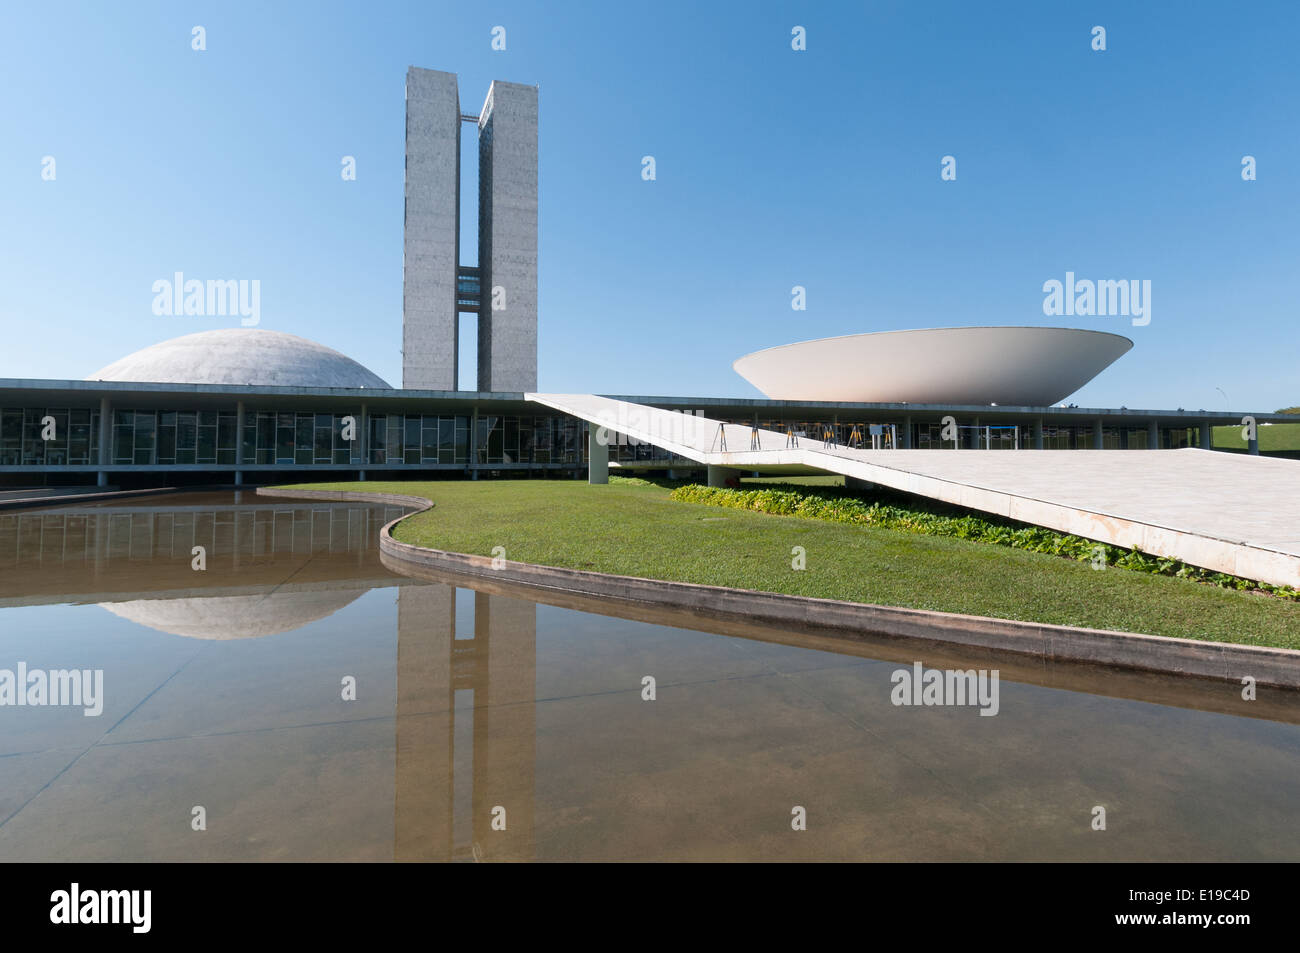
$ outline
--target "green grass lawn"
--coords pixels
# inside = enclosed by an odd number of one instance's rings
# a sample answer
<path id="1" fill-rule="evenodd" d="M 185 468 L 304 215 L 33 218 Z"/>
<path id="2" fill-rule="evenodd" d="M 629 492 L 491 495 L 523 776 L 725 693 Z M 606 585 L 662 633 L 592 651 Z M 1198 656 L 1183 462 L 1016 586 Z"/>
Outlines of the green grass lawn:
<path id="1" fill-rule="evenodd" d="M 1260 452 L 1300 451 L 1300 424 L 1280 424 L 1258 425 L 1257 431 Z M 1212 427 L 1212 440 L 1215 448 L 1227 449 L 1248 450 L 1248 443 L 1241 437 L 1242 425 Z"/>
<path id="2" fill-rule="evenodd" d="M 1209 640 L 1300 648 L 1300 603 L 1209 586 L 1188 580 L 1111 568 L 1093 570 L 1088 563 L 973 541 L 766 514 L 669 500 L 668 489 L 640 481 L 617 481 L 602 487 L 575 481 L 478 481 L 310 483 L 299 488 L 403 493 L 431 498 L 436 508 L 403 521 L 395 531 L 399 540 L 438 549 L 486 555 L 500 545 L 510 560 L 636 576 L 988 616 Z M 791 569 L 794 546 L 806 550 L 806 571 Z"/>

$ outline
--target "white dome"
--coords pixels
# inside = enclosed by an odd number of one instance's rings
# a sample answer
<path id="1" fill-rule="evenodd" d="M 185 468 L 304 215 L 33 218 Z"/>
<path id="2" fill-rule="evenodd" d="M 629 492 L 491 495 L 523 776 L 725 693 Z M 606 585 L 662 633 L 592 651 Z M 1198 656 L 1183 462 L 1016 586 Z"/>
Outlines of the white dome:
<path id="1" fill-rule="evenodd" d="M 1134 346 L 1130 339 L 1108 332 L 1048 327 L 965 327 L 864 333 L 796 343 L 754 352 L 733 362 L 734 370 L 772 399 L 886 403 L 1028 406 L 1051 406 L 1080 388 Z"/>
<path id="2" fill-rule="evenodd" d="M 322 590 L 299 592 L 278 591 L 268 595 L 201 597 L 140 600 L 117 603 L 100 603 L 101 607 L 118 616 L 159 631 L 186 637 L 209 640 L 230 640 L 259 637 L 297 629 L 311 622 L 326 618 L 359 598 L 361 591 Z"/>
<path id="3" fill-rule="evenodd" d="M 387 382 L 343 354 L 315 342 L 282 332 L 250 328 L 229 328 L 195 333 L 167 340 L 135 352 L 88 376 L 86 380 L 234 385 L 262 385 L 307 387 L 376 388 L 389 389 Z"/>

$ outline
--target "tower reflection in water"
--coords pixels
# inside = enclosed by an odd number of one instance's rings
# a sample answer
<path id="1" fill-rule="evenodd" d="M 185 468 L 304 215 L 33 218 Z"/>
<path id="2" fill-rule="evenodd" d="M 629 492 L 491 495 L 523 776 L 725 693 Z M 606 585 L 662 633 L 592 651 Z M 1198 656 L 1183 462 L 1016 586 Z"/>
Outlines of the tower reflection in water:
<path id="1" fill-rule="evenodd" d="M 482 592 L 474 592 L 471 631 L 458 639 L 455 589 L 444 584 L 402 588 L 398 604 L 395 855 L 398 861 L 459 859 L 526 860 L 534 858 L 534 801 L 536 682 L 536 604 Z"/>
<path id="2" fill-rule="evenodd" d="M 39 606 L 49 621 L 72 606 L 92 604 L 146 629 L 210 643 L 273 637 L 327 619 L 375 589 L 396 589 L 397 599 L 396 679 L 386 689 L 394 719 L 393 856 L 399 860 L 528 860 L 534 858 L 536 604 L 462 589 L 458 620 L 456 587 L 394 575 L 378 560 L 378 529 L 404 511 L 392 506 L 327 503 L 269 502 L 250 494 L 195 493 L 123 504 L 0 513 L 0 609 Z M 279 728 L 289 713 L 272 698 L 259 699 L 224 681 L 210 661 L 198 691 L 186 695 L 170 717 L 201 719 L 204 712 L 229 709 L 220 698 L 226 691 L 262 727 Z M 312 643 L 322 652 L 352 652 L 374 641 L 380 621 L 367 612 L 367 633 L 333 625 Z M 294 855 L 312 838 L 286 810 L 279 834 Z M 301 681 L 327 683 L 334 675 L 323 660 L 295 659 Z M 123 652 L 107 674 L 118 685 L 143 650 L 118 643 Z M 4 722 L 4 751 L 32 748 L 19 723 Z M 83 808 L 110 818 L 133 810 L 94 797 Z M 125 840 L 104 859 L 141 860 Z M 258 734 L 250 732 L 239 750 L 256 762 Z M 21 833 L 28 820 L 21 809 L 11 820 L 10 833 Z M 194 570 L 194 547 L 203 547 L 204 571 Z M 324 786 L 318 796 L 342 801 L 341 792 Z M 160 845 L 164 857 L 181 849 L 179 842 Z M 205 723 L 198 731 L 221 731 L 222 723 Z M 370 678 L 365 695 L 372 700 L 378 689 Z M 389 786 L 372 784 L 373 797 Z"/>

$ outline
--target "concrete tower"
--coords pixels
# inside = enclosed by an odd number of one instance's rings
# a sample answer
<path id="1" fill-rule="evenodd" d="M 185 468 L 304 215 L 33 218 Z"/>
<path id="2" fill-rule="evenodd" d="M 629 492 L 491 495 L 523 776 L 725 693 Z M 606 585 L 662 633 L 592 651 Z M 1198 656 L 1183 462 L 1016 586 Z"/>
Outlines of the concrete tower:
<path id="1" fill-rule="evenodd" d="M 459 181 L 461 117 L 456 74 L 410 67 L 406 83 L 406 143 L 403 294 L 403 388 L 453 390 L 457 388 L 458 327 L 457 276 L 459 261 Z"/>
<path id="2" fill-rule="evenodd" d="M 482 391 L 533 391 L 537 390 L 538 136 L 538 88 L 495 80 L 490 87 L 479 121 L 479 263 L 483 301 L 478 328 L 478 388 Z"/>
<path id="3" fill-rule="evenodd" d="M 458 378 L 458 325 L 460 312 L 478 313 L 478 391 L 526 392 L 537 388 L 537 87 L 493 81 L 480 116 L 461 113 L 456 74 L 410 67 L 407 74 L 406 159 L 404 241 L 403 384 L 405 388 L 456 390 Z M 473 121 L 479 128 L 478 266 L 460 265 L 460 126 Z"/>

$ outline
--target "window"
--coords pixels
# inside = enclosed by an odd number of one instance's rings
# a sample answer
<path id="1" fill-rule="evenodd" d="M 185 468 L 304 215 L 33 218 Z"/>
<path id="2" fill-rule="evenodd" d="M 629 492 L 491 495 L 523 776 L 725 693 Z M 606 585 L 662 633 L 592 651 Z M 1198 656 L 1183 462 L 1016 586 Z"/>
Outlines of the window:
<path id="1" fill-rule="evenodd" d="M 455 448 L 454 463 L 469 463 L 469 418 L 463 415 L 455 416 Z"/>
<path id="2" fill-rule="evenodd" d="M 220 412 L 218 416 L 217 431 L 217 463 L 224 465 L 236 464 L 238 414 L 234 412 Z"/>
<path id="3" fill-rule="evenodd" d="M 198 438 L 198 421 L 196 412 L 177 412 L 176 417 L 175 440 L 175 462 L 179 464 L 196 464 L 196 458 Z"/>
<path id="4" fill-rule="evenodd" d="M 415 415 L 406 415 L 403 445 L 404 462 L 408 464 L 419 464 L 421 452 L 420 446 L 422 417 Z"/>
<path id="5" fill-rule="evenodd" d="M 112 460 L 114 464 L 131 464 L 134 459 L 134 411 L 115 411 L 114 415 Z"/>
<path id="6" fill-rule="evenodd" d="M 174 464 L 176 460 L 177 436 L 177 412 L 160 412 L 158 418 L 156 459 L 158 464 Z"/>
<path id="7" fill-rule="evenodd" d="M 440 425 L 438 416 L 424 415 L 422 419 L 421 440 L 421 461 L 425 463 L 439 463 L 439 452 Z"/>
<path id="8" fill-rule="evenodd" d="M 134 443 L 133 462 L 137 465 L 146 465 L 154 463 L 154 453 L 156 444 L 157 414 L 152 411 L 137 411 L 134 415 Z"/>
<path id="9" fill-rule="evenodd" d="M 256 453 L 256 462 L 260 464 L 270 464 L 275 463 L 276 443 L 278 429 L 277 425 L 278 421 L 277 415 L 273 413 L 262 412 L 257 414 Z"/>
<path id="10" fill-rule="evenodd" d="M 383 464 L 386 459 L 386 449 L 387 420 L 386 415 L 370 415 L 367 422 L 368 432 L 368 458 L 366 462 L 376 464 Z"/>
<path id="11" fill-rule="evenodd" d="M 292 454 L 294 463 L 298 465 L 311 465 L 314 461 L 314 447 L 319 449 L 319 434 L 322 430 L 316 427 L 317 416 L 309 413 L 296 413 L 295 418 L 294 440 Z M 323 430 L 325 437 L 325 457 L 319 462 L 328 462 L 329 439 L 328 434 L 328 416 L 326 426 Z"/>
<path id="12" fill-rule="evenodd" d="M 344 417 L 353 416 L 354 420 L 359 419 L 360 414 L 335 414 L 332 418 L 333 462 L 337 464 L 347 464 L 355 462 L 361 462 L 359 456 L 353 461 L 354 442 L 358 455 L 360 451 L 359 441 L 346 440 L 343 436 L 344 422 Z"/>
<path id="13" fill-rule="evenodd" d="M 16 408 L 7 408 L 0 412 L 0 465 L 17 465 L 22 463 L 23 410 Z"/>
<path id="14" fill-rule="evenodd" d="M 275 463 L 280 464 L 294 464 L 295 427 L 296 422 L 294 413 L 281 413 L 276 415 Z"/>
<path id="15" fill-rule="evenodd" d="M 454 417 L 443 416 L 437 418 L 439 433 L 439 449 L 438 462 L 444 464 L 455 464 L 455 439 L 456 423 Z"/>

